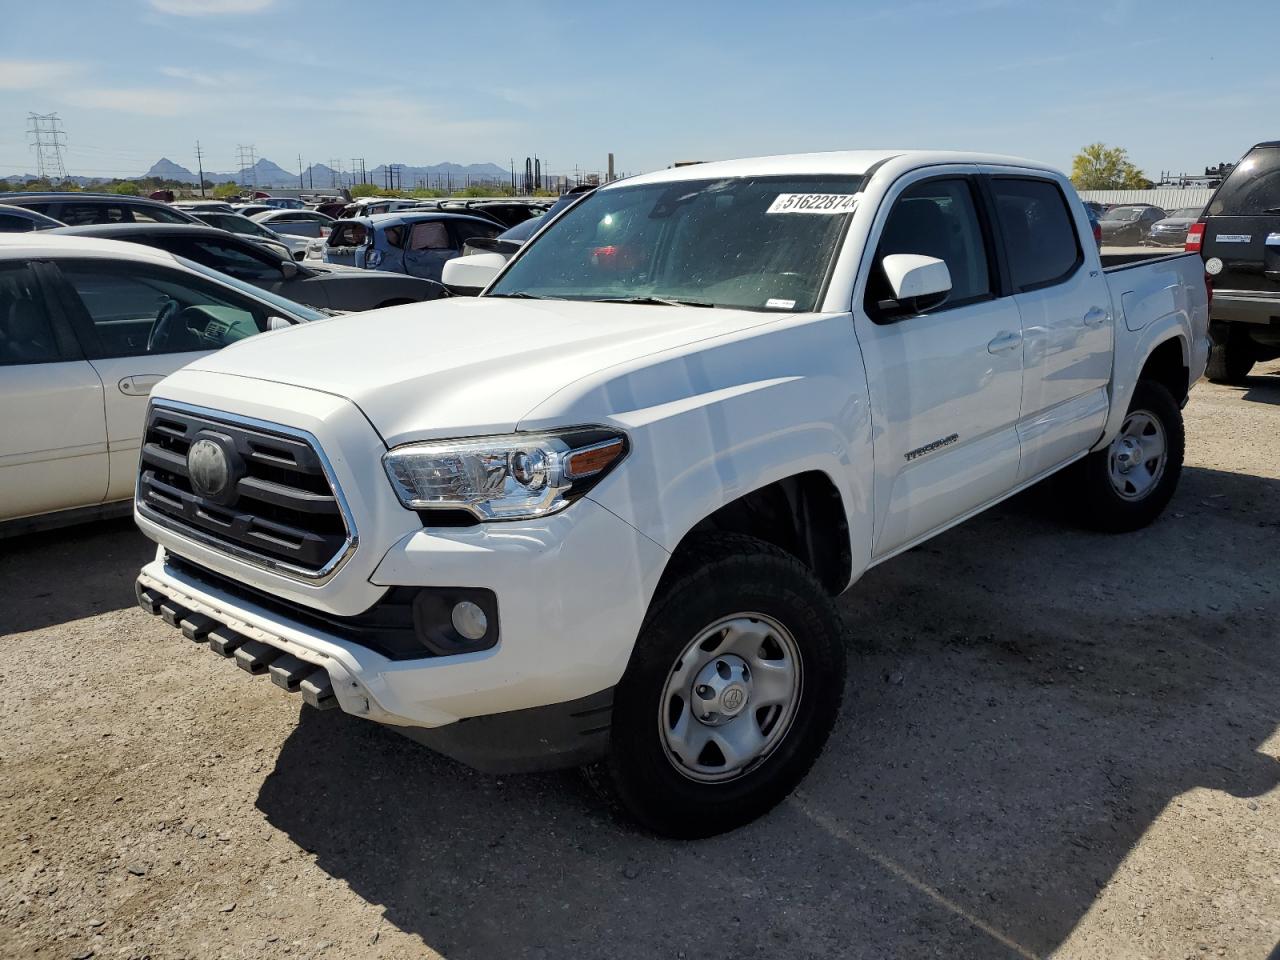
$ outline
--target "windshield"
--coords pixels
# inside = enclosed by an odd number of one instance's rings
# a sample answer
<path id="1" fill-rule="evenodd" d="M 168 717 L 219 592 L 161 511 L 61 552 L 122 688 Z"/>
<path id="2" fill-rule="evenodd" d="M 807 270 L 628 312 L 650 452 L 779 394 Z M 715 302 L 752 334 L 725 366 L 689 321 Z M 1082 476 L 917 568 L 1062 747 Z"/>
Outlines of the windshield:
<path id="1" fill-rule="evenodd" d="M 289 315 L 309 321 L 324 319 L 327 315 L 272 293 L 259 287 L 186 258 L 175 258 L 184 266 L 218 282 L 235 288 L 258 301 L 267 303 Z"/>
<path id="2" fill-rule="evenodd" d="M 856 203 L 862 177 L 825 175 L 688 180 L 602 189 L 571 208 L 519 257 L 489 291 L 488 296 L 519 296 L 587 300 L 687 301 L 718 307 L 801 312 L 815 309 L 831 262 Z"/>
<path id="3" fill-rule="evenodd" d="M 1116 207 L 1109 210 L 1102 215 L 1101 219 L 1105 220 L 1122 221 L 1133 221 L 1138 219 L 1142 212 L 1143 208 L 1130 206 L 1128 207 Z"/>
<path id="4" fill-rule="evenodd" d="M 1169 214 L 1169 219 L 1197 219 L 1201 216 L 1202 207 L 1184 207 L 1176 210 Z"/>

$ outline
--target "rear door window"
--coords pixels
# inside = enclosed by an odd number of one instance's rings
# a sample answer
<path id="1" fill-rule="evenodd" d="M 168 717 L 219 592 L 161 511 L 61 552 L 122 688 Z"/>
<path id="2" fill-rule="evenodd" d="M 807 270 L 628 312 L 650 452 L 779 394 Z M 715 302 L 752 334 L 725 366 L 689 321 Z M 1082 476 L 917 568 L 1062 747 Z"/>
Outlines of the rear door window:
<path id="1" fill-rule="evenodd" d="M 1206 212 L 1210 216 L 1241 216 L 1267 214 L 1280 214 L 1280 147 L 1265 147 L 1253 150 L 1239 163 L 1213 197 Z"/>
<path id="2" fill-rule="evenodd" d="M 0 213 L 0 233 L 12 233 L 29 232 L 34 229 L 34 221 L 15 214 Z"/>
<path id="3" fill-rule="evenodd" d="M 503 231 L 501 227 L 463 221 L 452 223 L 454 233 L 459 247 L 467 241 L 477 237 L 488 238 L 496 236 Z"/>
<path id="4" fill-rule="evenodd" d="M 439 221 L 430 221 L 412 224 L 408 246 L 409 250 L 431 250 L 452 249 L 452 242 L 445 224 Z"/>
<path id="5" fill-rule="evenodd" d="M 1064 282 L 1084 260 L 1072 216 L 1065 197 L 1058 185 L 1050 181 L 1031 178 L 1015 178 L 996 177 L 991 180 L 1013 286 L 1021 292 Z"/>

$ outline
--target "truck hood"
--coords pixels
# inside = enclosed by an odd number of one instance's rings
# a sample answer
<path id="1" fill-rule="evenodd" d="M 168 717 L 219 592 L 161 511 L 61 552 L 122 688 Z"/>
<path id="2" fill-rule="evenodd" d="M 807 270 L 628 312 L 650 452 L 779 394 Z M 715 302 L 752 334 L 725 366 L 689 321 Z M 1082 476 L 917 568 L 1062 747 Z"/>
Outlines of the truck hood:
<path id="1" fill-rule="evenodd" d="M 189 369 L 293 385 L 345 397 L 358 406 L 390 446 L 415 440 L 512 432 L 526 414 L 562 388 L 612 365 L 773 322 L 785 315 L 735 310 L 543 300 L 509 300 L 493 298 L 449 298 L 322 320 L 246 339 L 191 364 Z"/>

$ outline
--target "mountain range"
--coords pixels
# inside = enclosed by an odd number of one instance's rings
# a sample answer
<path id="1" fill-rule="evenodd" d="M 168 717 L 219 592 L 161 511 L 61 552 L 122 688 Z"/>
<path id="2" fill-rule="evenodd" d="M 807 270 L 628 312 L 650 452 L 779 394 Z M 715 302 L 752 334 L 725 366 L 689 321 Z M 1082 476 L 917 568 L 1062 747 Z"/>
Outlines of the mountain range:
<path id="1" fill-rule="evenodd" d="M 241 182 L 245 179 L 255 186 L 269 188 L 297 188 L 301 184 L 307 188 L 328 189 L 351 183 L 351 171 L 336 171 L 326 164 L 314 164 L 303 169 L 300 179 L 298 173 L 287 170 L 263 157 L 252 166 L 246 179 L 238 172 L 204 171 L 204 179 L 216 184 L 230 181 Z M 443 184 L 464 185 L 468 179 L 480 181 L 509 180 L 510 171 L 491 162 L 465 165 L 449 162 L 423 166 L 395 165 L 395 186 L 408 190 L 420 186 L 436 186 L 438 181 Z M 143 176 L 196 184 L 198 179 L 196 173 L 166 158 L 160 158 Z M 379 165 L 365 171 L 365 181 L 378 186 L 387 186 L 387 165 Z"/>
<path id="2" fill-rule="evenodd" d="M 395 165 L 395 187 L 410 190 L 420 186 L 431 187 L 465 186 L 469 180 L 482 182 L 509 181 L 510 170 L 493 163 L 463 164 L 445 162 L 426 166 Z M 299 174 L 283 168 L 266 158 L 258 159 L 250 170 L 248 182 L 260 188 L 298 188 L 300 184 Z M 350 170 L 336 171 L 324 164 L 313 164 L 302 171 L 301 183 L 308 189 L 319 191 L 353 184 Z M 124 179 L 156 178 L 197 185 L 197 173 L 162 156 L 141 177 Z M 380 187 L 388 184 L 387 165 L 379 165 L 365 171 L 364 181 Z M 240 171 L 222 172 L 205 170 L 204 179 L 215 184 L 242 180 Z M 89 186 L 107 179 L 102 177 L 70 176 L 69 180 L 82 187 Z M 20 183 L 37 177 L 34 173 L 3 177 L 7 182 Z"/>

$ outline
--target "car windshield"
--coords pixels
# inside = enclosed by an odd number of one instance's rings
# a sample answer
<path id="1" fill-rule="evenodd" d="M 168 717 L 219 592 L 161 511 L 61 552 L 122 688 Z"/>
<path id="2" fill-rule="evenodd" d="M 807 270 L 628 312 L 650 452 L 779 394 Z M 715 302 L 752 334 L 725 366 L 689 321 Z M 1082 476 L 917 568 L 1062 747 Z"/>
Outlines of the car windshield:
<path id="1" fill-rule="evenodd" d="M 290 315 L 309 321 L 324 319 L 326 314 L 279 296 L 261 288 L 186 258 L 175 258 L 186 267 L 222 284 L 228 285 L 257 300 L 271 305 Z"/>
<path id="2" fill-rule="evenodd" d="M 1120 221 L 1133 221 L 1138 219 L 1141 215 L 1143 208 L 1139 207 L 1128 206 L 1126 207 L 1116 207 L 1109 210 L 1102 215 L 1101 219 L 1105 220 Z"/>
<path id="3" fill-rule="evenodd" d="M 1197 219 L 1201 216 L 1202 207 L 1184 207 L 1176 210 L 1169 214 L 1169 219 Z"/>
<path id="4" fill-rule="evenodd" d="M 1207 215 L 1245 215 L 1272 214 L 1280 212 L 1280 147 L 1270 146 L 1253 149 L 1233 170 L 1214 196 L 1207 211 Z"/>
<path id="5" fill-rule="evenodd" d="M 855 174 L 686 180 L 601 189 L 571 208 L 517 259 L 486 295 L 585 300 L 620 300 L 647 303 L 686 302 L 719 307 L 800 312 L 815 310 L 832 260 L 856 202 L 863 178 Z"/>

